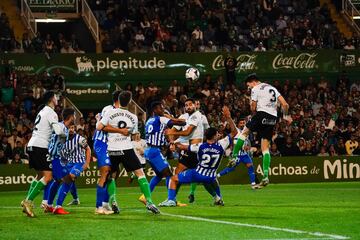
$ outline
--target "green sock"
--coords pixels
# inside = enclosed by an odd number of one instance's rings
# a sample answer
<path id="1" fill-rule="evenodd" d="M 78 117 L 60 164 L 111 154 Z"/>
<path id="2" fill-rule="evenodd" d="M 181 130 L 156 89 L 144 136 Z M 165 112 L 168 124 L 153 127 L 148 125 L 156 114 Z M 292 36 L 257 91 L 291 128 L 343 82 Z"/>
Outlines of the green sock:
<path id="1" fill-rule="evenodd" d="M 29 200 L 33 201 L 35 198 L 46 185 L 47 184 L 45 184 L 40 180 L 41 181 L 37 181 L 36 185 L 35 185 L 27 198 L 27 200 Z"/>
<path id="2" fill-rule="evenodd" d="M 263 166 L 264 178 L 268 178 L 269 170 L 271 159 L 270 153 L 267 151 L 268 152 L 264 152 L 263 155 Z"/>
<path id="3" fill-rule="evenodd" d="M 141 191 L 144 195 L 147 201 L 147 202 L 152 203 L 153 203 L 151 197 L 151 193 L 149 184 L 146 178 L 145 177 L 142 177 L 138 178 L 138 181 Z"/>
<path id="4" fill-rule="evenodd" d="M 27 193 L 27 197 L 25 198 L 28 198 L 31 192 L 34 188 L 36 185 L 38 181 L 35 179 L 31 182 L 31 183 L 29 187 L 29 189 Z"/>
<path id="5" fill-rule="evenodd" d="M 239 138 L 238 138 L 236 143 L 233 149 L 232 157 L 235 158 L 237 157 L 239 152 L 242 148 L 245 141 L 245 137 L 241 135 L 240 136 Z"/>
<path id="6" fill-rule="evenodd" d="M 107 189 L 109 196 L 109 202 L 110 204 L 114 202 L 116 203 L 117 202 L 116 199 L 116 183 L 115 179 L 110 179 L 107 184 Z"/>
<path id="7" fill-rule="evenodd" d="M 194 195 L 195 194 L 196 186 L 197 188 L 197 183 L 191 183 L 190 186 L 190 195 Z"/>

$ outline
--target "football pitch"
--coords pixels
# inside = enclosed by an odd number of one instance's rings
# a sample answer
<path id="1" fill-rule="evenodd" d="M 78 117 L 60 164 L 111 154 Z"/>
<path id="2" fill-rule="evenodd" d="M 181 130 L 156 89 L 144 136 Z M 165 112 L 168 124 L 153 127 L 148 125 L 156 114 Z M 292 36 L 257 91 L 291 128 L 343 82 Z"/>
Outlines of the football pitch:
<path id="1" fill-rule="evenodd" d="M 186 207 L 161 208 L 162 213 L 158 215 L 149 214 L 143 205 L 137 201 L 140 194 L 138 187 L 128 187 L 118 188 L 118 199 L 122 212 L 118 215 L 101 216 L 94 214 L 95 189 L 78 189 L 81 205 L 64 208 L 72 213 L 68 215 L 56 215 L 43 213 L 39 206 L 41 201 L 41 195 L 36 199 L 35 218 L 28 218 L 21 212 L 20 203 L 26 192 L 0 192 L 0 239 L 7 239 L 147 239 L 288 239 L 360 239 L 360 182 L 341 183 L 271 184 L 263 189 L 254 191 L 250 189 L 249 185 L 222 185 L 222 193 L 224 198 L 225 206 L 221 207 L 212 205 L 212 200 L 202 186 L 197 187 L 195 203 L 190 204 Z M 156 203 L 163 201 L 167 195 L 165 187 L 157 187 L 152 197 Z M 189 186 L 182 186 L 177 199 L 186 204 Z M 70 194 L 65 202 L 72 200 Z"/>

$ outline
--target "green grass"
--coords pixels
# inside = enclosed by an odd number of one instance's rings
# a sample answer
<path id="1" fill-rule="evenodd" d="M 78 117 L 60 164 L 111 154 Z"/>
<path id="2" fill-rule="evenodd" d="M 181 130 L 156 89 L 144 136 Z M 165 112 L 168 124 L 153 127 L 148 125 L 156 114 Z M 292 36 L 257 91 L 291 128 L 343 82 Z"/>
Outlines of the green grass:
<path id="1" fill-rule="evenodd" d="M 273 184 L 263 189 L 253 192 L 248 185 L 233 185 L 221 186 L 225 204 L 224 208 L 212 206 L 212 200 L 204 190 L 202 186 L 198 186 L 195 203 L 186 207 L 162 208 L 163 215 L 151 215 L 137 200 L 139 193 L 139 188 L 118 188 L 118 197 L 122 210 L 121 215 L 101 216 L 94 215 L 95 189 L 79 189 L 81 205 L 67 208 L 72 214 L 64 216 L 57 216 L 50 214 L 44 214 L 39 207 L 41 196 L 37 197 L 35 213 L 37 217 L 32 219 L 25 216 L 18 207 L 26 192 L 0 192 L 0 239 L 7 239 L 143 239 L 309 239 L 337 239 L 335 235 L 346 236 L 352 239 L 360 239 L 360 182 L 343 183 L 289 184 Z M 154 201 L 158 203 L 165 199 L 167 194 L 164 187 L 157 187 L 153 195 Z M 263 225 L 276 228 L 284 228 L 304 231 L 299 233 L 291 232 L 286 232 L 279 229 L 267 229 L 241 225 L 246 224 Z M 187 202 L 188 186 L 183 186 L 178 197 L 180 201 Z M 326 234 L 317 236 L 309 233 L 319 232 Z M 197 219 L 182 218 L 189 215 Z M 232 223 L 242 223 L 237 225 L 229 225 Z M 219 222 L 208 222 L 214 220 Z"/>

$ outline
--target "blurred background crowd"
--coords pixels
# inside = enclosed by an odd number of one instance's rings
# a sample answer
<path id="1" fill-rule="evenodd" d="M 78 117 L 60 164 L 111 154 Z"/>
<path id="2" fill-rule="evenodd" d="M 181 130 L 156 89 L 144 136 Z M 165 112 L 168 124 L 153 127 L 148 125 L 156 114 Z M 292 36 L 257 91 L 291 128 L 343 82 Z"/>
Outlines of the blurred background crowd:
<path id="1" fill-rule="evenodd" d="M 320 5 L 319 0 L 259 0 L 255 1 L 241 0 L 232 1 L 212 0 L 207 1 L 195 0 L 176 0 L 172 1 L 162 0 L 138 0 L 134 1 L 122 0 L 88 0 L 90 5 L 100 25 L 102 34 L 102 51 L 106 53 L 143 52 L 205 52 L 228 51 L 273 51 L 327 49 L 359 49 L 360 40 L 356 33 L 347 38 L 338 29 L 336 23 L 331 17 L 328 5 Z M 16 40 L 5 12 L 0 13 L 0 51 L 19 53 L 23 52 L 46 53 L 83 53 L 78 38 L 75 33 L 66 36 L 62 33 L 51 34 L 39 31 L 35 37 L 31 37 L 25 32 L 21 40 Z M 338 1 L 334 0 L 334 4 L 339 8 Z"/>

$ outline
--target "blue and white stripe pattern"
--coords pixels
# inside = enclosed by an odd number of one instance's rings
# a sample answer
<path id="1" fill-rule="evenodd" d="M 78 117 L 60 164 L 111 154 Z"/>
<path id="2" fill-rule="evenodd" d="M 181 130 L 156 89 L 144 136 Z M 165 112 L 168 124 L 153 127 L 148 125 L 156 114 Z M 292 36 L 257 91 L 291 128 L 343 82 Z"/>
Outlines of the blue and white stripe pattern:
<path id="1" fill-rule="evenodd" d="M 70 163 L 85 163 L 85 150 L 87 146 L 87 142 L 86 139 L 81 136 L 77 134 L 74 134 L 72 138 L 66 141 L 61 151 L 61 157 L 65 159 Z"/>
<path id="2" fill-rule="evenodd" d="M 94 141 L 100 141 L 106 143 L 107 143 L 108 139 L 108 133 L 103 131 L 95 130 L 95 132 L 93 138 Z"/>
<path id="3" fill-rule="evenodd" d="M 93 138 L 93 141 L 100 141 L 106 143 L 107 143 L 108 139 L 108 133 L 103 131 L 95 130 Z M 106 114 L 104 113 L 110 109 L 114 109 L 116 107 L 112 105 L 107 105 L 109 106 L 105 106 L 100 114 L 100 117 L 102 117 Z"/>
<path id="4" fill-rule="evenodd" d="M 199 163 L 195 171 L 204 176 L 210 177 L 214 177 L 216 176 L 216 172 L 224 153 L 224 150 L 222 146 L 218 142 L 216 143 L 210 144 L 206 142 L 202 144 L 201 144 L 199 148 L 197 156 L 199 161 Z"/>
<path id="5" fill-rule="evenodd" d="M 66 137 L 61 137 L 54 132 L 52 133 L 50 142 L 48 148 L 49 154 L 51 158 L 61 157 L 60 156 L 60 152 L 64 144 L 68 137 L 68 128 L 63 124 L 65 123 L 61 122 L 58 124 L 61 126 Z"/>
<path id="6" fill-rule="evenodd" d="M 164 146 L 168 144 L 168 142 L 165 136 L 164 131 L 166 129 L 169 119 L 167 119 L 163 117 L 158 116 L 154 116 L 154 117 L 149 118 L 145 125 L 146 137 L 146 141 L 149 146 L 159 147 Z"/>

